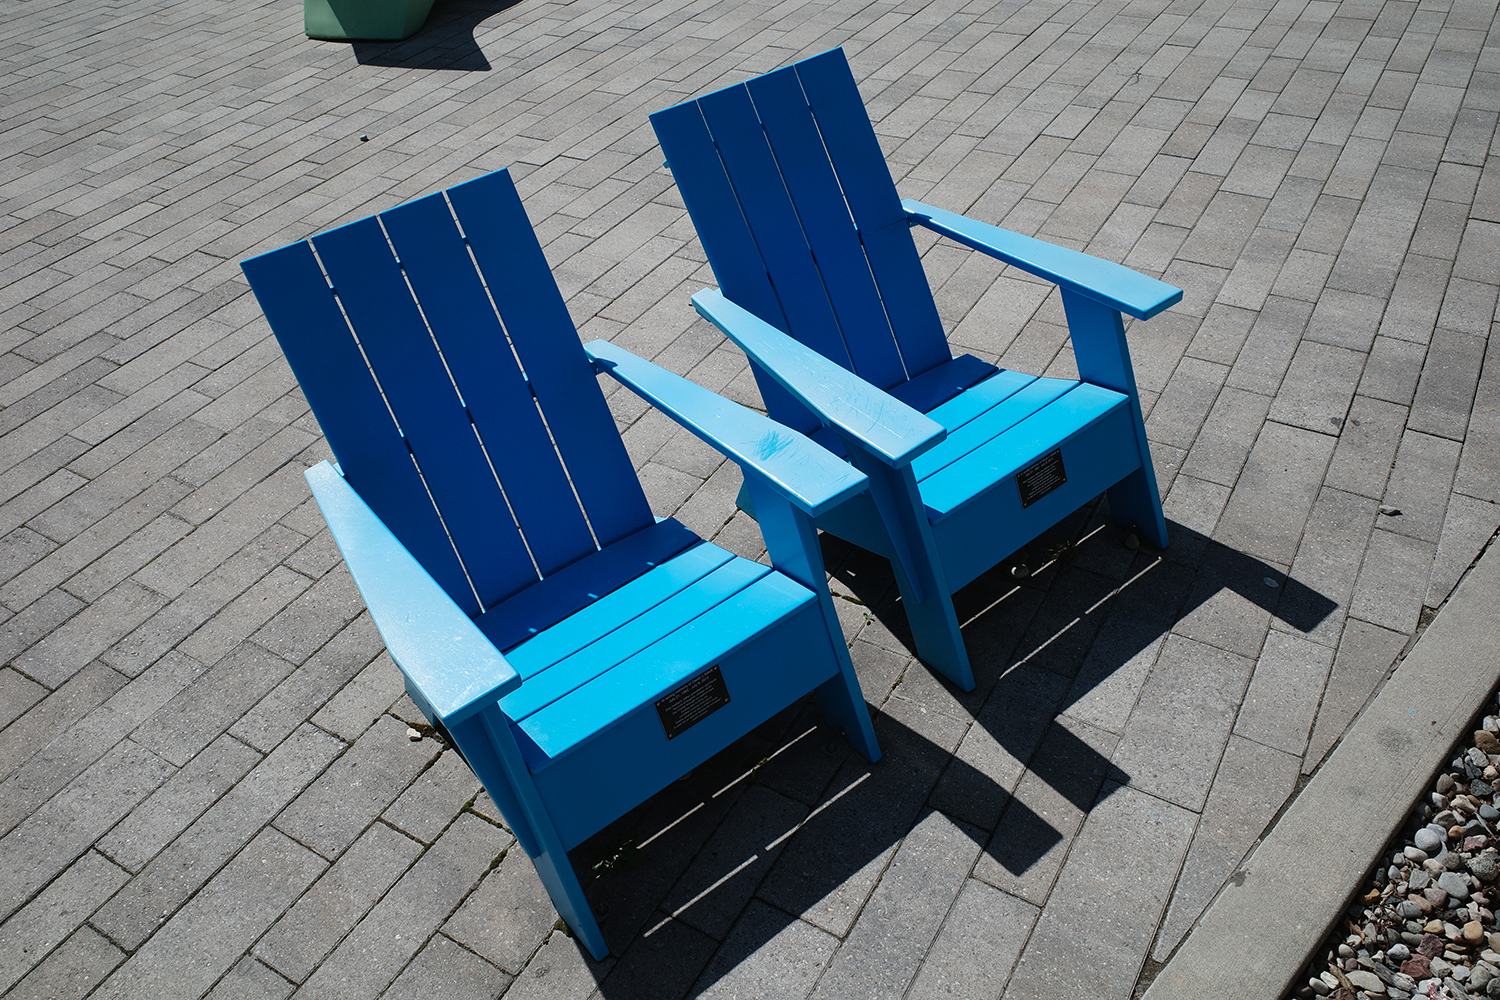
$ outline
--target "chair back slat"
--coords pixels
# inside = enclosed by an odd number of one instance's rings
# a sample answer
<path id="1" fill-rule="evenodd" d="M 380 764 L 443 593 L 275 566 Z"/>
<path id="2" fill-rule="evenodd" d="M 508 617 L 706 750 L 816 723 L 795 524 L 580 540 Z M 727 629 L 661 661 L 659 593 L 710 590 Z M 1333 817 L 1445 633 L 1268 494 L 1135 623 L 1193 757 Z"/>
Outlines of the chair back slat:
<path id="1" fill-rule="evenodd" d="M 867 254 L 910 375 L 915 376 L 952 358 L 939 316 L 897 192 L 844 52 L 837 48 L 794 65 L 853 216 L 859 228 Z"/>
<path id="2" fill-rule="evenodd" d="M 723 294 L 783 332 L 789 332 L 787 322 L 732 185 L 727 177 L 697 102 L 688 102 L 654 113 L 650 118 L 675 176 L 682 178 L 677 184 L 697 228 L 714 233 L 714 238 L 702 243 Z M 768 412 L 779 421 L 799 431 L 813 432 L 821 426 L 817 418 L 754 362 L 752 368 Z"/>
<path id="3" fill-rule="evenodd" d="M 483 605 L 487 607 L 540 579 L 457 393 L 383 231 L 377 219 L 370 217 L 312 238 L 355 333 L 406 439 Z"/>
<path id="4" fill-rule="evenodd" d="M 243 267 L 349 483 L 457 603 L 475 616 L 614 542 L 656 522 L 509 175 L 502 171 L 245 262 Z"/>
<path id="5" fill-rule="evenodd" d="M 381 218 L 441 350 L 539 570 L 545 576 L 595 550 L 594 540 L 532 396 L 446 201 L 440 192 L 383 213 Z"/>
<path id="6" fill-rule="evenodd" d="M 885 390 L 906 381 L 907 375 L 857 231 L 793 66 L 751 81 L 747 86 L 788 194 L 798 216 L 837 317 L 845 345 L 861 378 Z"/>
<path id="7" fill-rule="evenodd" d="M 951 360 L 951 353 L 903 210 L 843 51 L 836 50 L 655 114 L 651 119 L 725 296 L 872 383 L 887 390 Z M 766 399 L 772 415 L 783 420 L 781 408 Z"/>
<path id="8" fill-rule="evenodd" d="M 447 593 L 471 616 L 480 610 L 458 558 L 399 432 L 349 330 L 336 298 L 307 242 L 300 242 L 243 262 L 242 267 L 347 481 Z"/>
<path id="9" fill-rule="evenodd" d="M 769 147 L 747 90 L 742 85 L 713 93 L 698 101 L 727 173 L 789 325 L 787 333 L 846 369 L 855 370 L 830 302 L 828 288 L 810 248 L 805 225 L 780 178 L 780 166 Z"/>
<path id="10" fill-rule="evenodd" d="M 499 171 L 449 189 L 447 194 L 566 467 L 567 472 L 601 547 L 654 523 L 650 508 L 567 309 L 507 171 Z"/>

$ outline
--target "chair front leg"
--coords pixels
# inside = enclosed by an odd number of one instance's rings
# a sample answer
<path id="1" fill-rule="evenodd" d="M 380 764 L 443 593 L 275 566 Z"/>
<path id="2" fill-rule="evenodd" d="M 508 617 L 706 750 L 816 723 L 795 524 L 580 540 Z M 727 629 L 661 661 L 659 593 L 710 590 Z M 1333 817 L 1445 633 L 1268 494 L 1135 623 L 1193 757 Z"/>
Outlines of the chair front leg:
<path id="1" fill-rule="evenodd" d="M 915 478 L 909 465 L 894 467 L 883 463 L 845 437 L 845 447 L 852 463 L 869 477 L 871 491 L 898 557 L 891 562 L 920 659 L 966 692 L 975 689 L 975 679 L 955 613 L 950 590 Z M 899 558 L 905 547 L 905 558 Z"/>
<path id="2" fill-rule="evenodd" d="M 1129 397 L 1141 467 L 1107 491 L 1113 518 L 1122 525 L 1136 524 L 1148 540 L 1158 547 L 1165 548 L 1168 542 L 1162 506 L 1144 426 L 1143 413 L 1126 339 L 1121 313 L 1076 292 L 1060 289 L 1079 375 L 1085 381 L 1112 389 Z"/>
<path id="3" fill-rule="evenodd" d="M 830 723 L 843 729 L 854 748 L 871 763 L 880 760 L 881 754 L 829 590 L 816 530 L 809 515 L 787 501 L 754 475 L 747 475 L 744 481 L 773 566 L 805 586 L 817 596 L 840 673 L 815 689 L 820 709 Z"/>
<path id="4" fill-rule="evenodd" d="M 557 911 L 596 960 L 602 961 L 610 952 L 561 839 L 544 806 L 518 749 L 504 713 L 496 703 L 453 727 L 452 734 L 469 763 L 497 803 L 533 863 Z"/>

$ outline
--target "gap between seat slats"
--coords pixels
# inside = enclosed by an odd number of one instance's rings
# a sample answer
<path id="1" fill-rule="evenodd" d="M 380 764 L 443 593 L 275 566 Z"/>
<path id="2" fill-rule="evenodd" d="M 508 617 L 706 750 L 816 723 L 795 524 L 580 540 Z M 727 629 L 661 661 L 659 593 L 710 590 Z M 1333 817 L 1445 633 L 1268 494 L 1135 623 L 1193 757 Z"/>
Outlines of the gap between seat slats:
<path id="1" fill-rule="evenodd" d="M 553 573 L 475 619 L 478 627 L 501 652 L 506 652 L 698 543 L 698 536 L 673 519 L 665 519 Z"/>

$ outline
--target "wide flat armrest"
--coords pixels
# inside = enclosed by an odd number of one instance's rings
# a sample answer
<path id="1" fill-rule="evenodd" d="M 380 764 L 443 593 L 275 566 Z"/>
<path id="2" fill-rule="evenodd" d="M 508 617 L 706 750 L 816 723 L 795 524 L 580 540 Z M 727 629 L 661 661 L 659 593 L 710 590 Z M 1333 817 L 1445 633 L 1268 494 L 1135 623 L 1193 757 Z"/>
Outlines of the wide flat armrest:
<path id="1" fill-rule="evenodd" d="M 449 728 L 492 704 L 521 685 L 521 677 L 459 607 L 411 555 L 337 471 L 325 460 L 304 473 L 334 538 L 391 656 Z"/>
<path id="2" fill-rule="evenodd" d="M 946 438 L 942 425 L 817 353 L 724 297 L 718 290 L 705 289 L 691 297 L 696 311 L 722 331 L 788 391 L 823 420 L 857 441 L 883 462 L 896 468 L 905 465 Z"/>
<path id="3" fill-rule="evenodd" d="M 1138 319 L 1148 319 L 1182 299 L 1181 290 L 1119 264 L 980 222 L 906 198 L 902 204 L 911 220 L 958 242 Z"/>
<path id="4" fill-rule="evenodd" d="M 757 476 L 788 501 L 815 517 L 867 488 L 867 477 L 803 435 L 745 407 L 724 398 L 602 339 L 583 345 L 599 371 L 609 374 L 741 466 L 747 476 Z"/>

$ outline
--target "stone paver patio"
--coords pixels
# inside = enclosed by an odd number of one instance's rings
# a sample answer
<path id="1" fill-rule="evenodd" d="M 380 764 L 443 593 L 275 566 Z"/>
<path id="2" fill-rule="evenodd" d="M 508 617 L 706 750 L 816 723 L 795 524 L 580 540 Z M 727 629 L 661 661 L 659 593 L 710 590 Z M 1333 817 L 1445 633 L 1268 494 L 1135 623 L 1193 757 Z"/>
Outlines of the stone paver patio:
<path id="1" fill-rule="evenodd" d="M 1500 359 L 1485 355 L 1500 285 L 1500 49 L 1495 3 L 1478 0 L 969 0 L 822 2 L 442 0 L 424 32 L 399 46 L 307 41 L 298 5 L 14 0 L 0 12 L 0 924 L 0 993 L 8 997 L 732 997 L 1125 998 L 1167 958 L 1290 795 L 1319 763 L 1500 523 Z M 902 194 L 1131 264 L 1186 289 L 1184 303 L 1130 333 L 1174 544 L 1164 552 L 1127 550 L 1096 510 L 1020 556 L 1036 573 L 1019 582 L 1002 566 L 959 595 L 980 689 L 956 694 L 910 657 L 890 569 L 878 558 L 828 546 L 846 629 L 887 757 L 869 768 L 806 710 L 768 726 L 578 850 L 615 956 L 595 964 L 562 931 L 529 863 L 455 752 L 405 734 L 417 720 L 301 478 L 328 451 L 236 266 L 239 259 L 499 167 L 510 167 L 585 338 L 604 336 L 744 402 L 757 399 L 742 356 L 691 312 L 687 296 L 713 281 L 646 120 L 650 111 L 839 44 L 846 46 Z M 1072 366 L 1057 297 L 965 250 L 925 239 L 925 261 L 956 346 L 1011 367 L 1057 375 Z M 657 510 L 746 555 L 760 554 L 755 524 L 734 509 L 734 468 L 620 391 L 610 398 Z"/>

